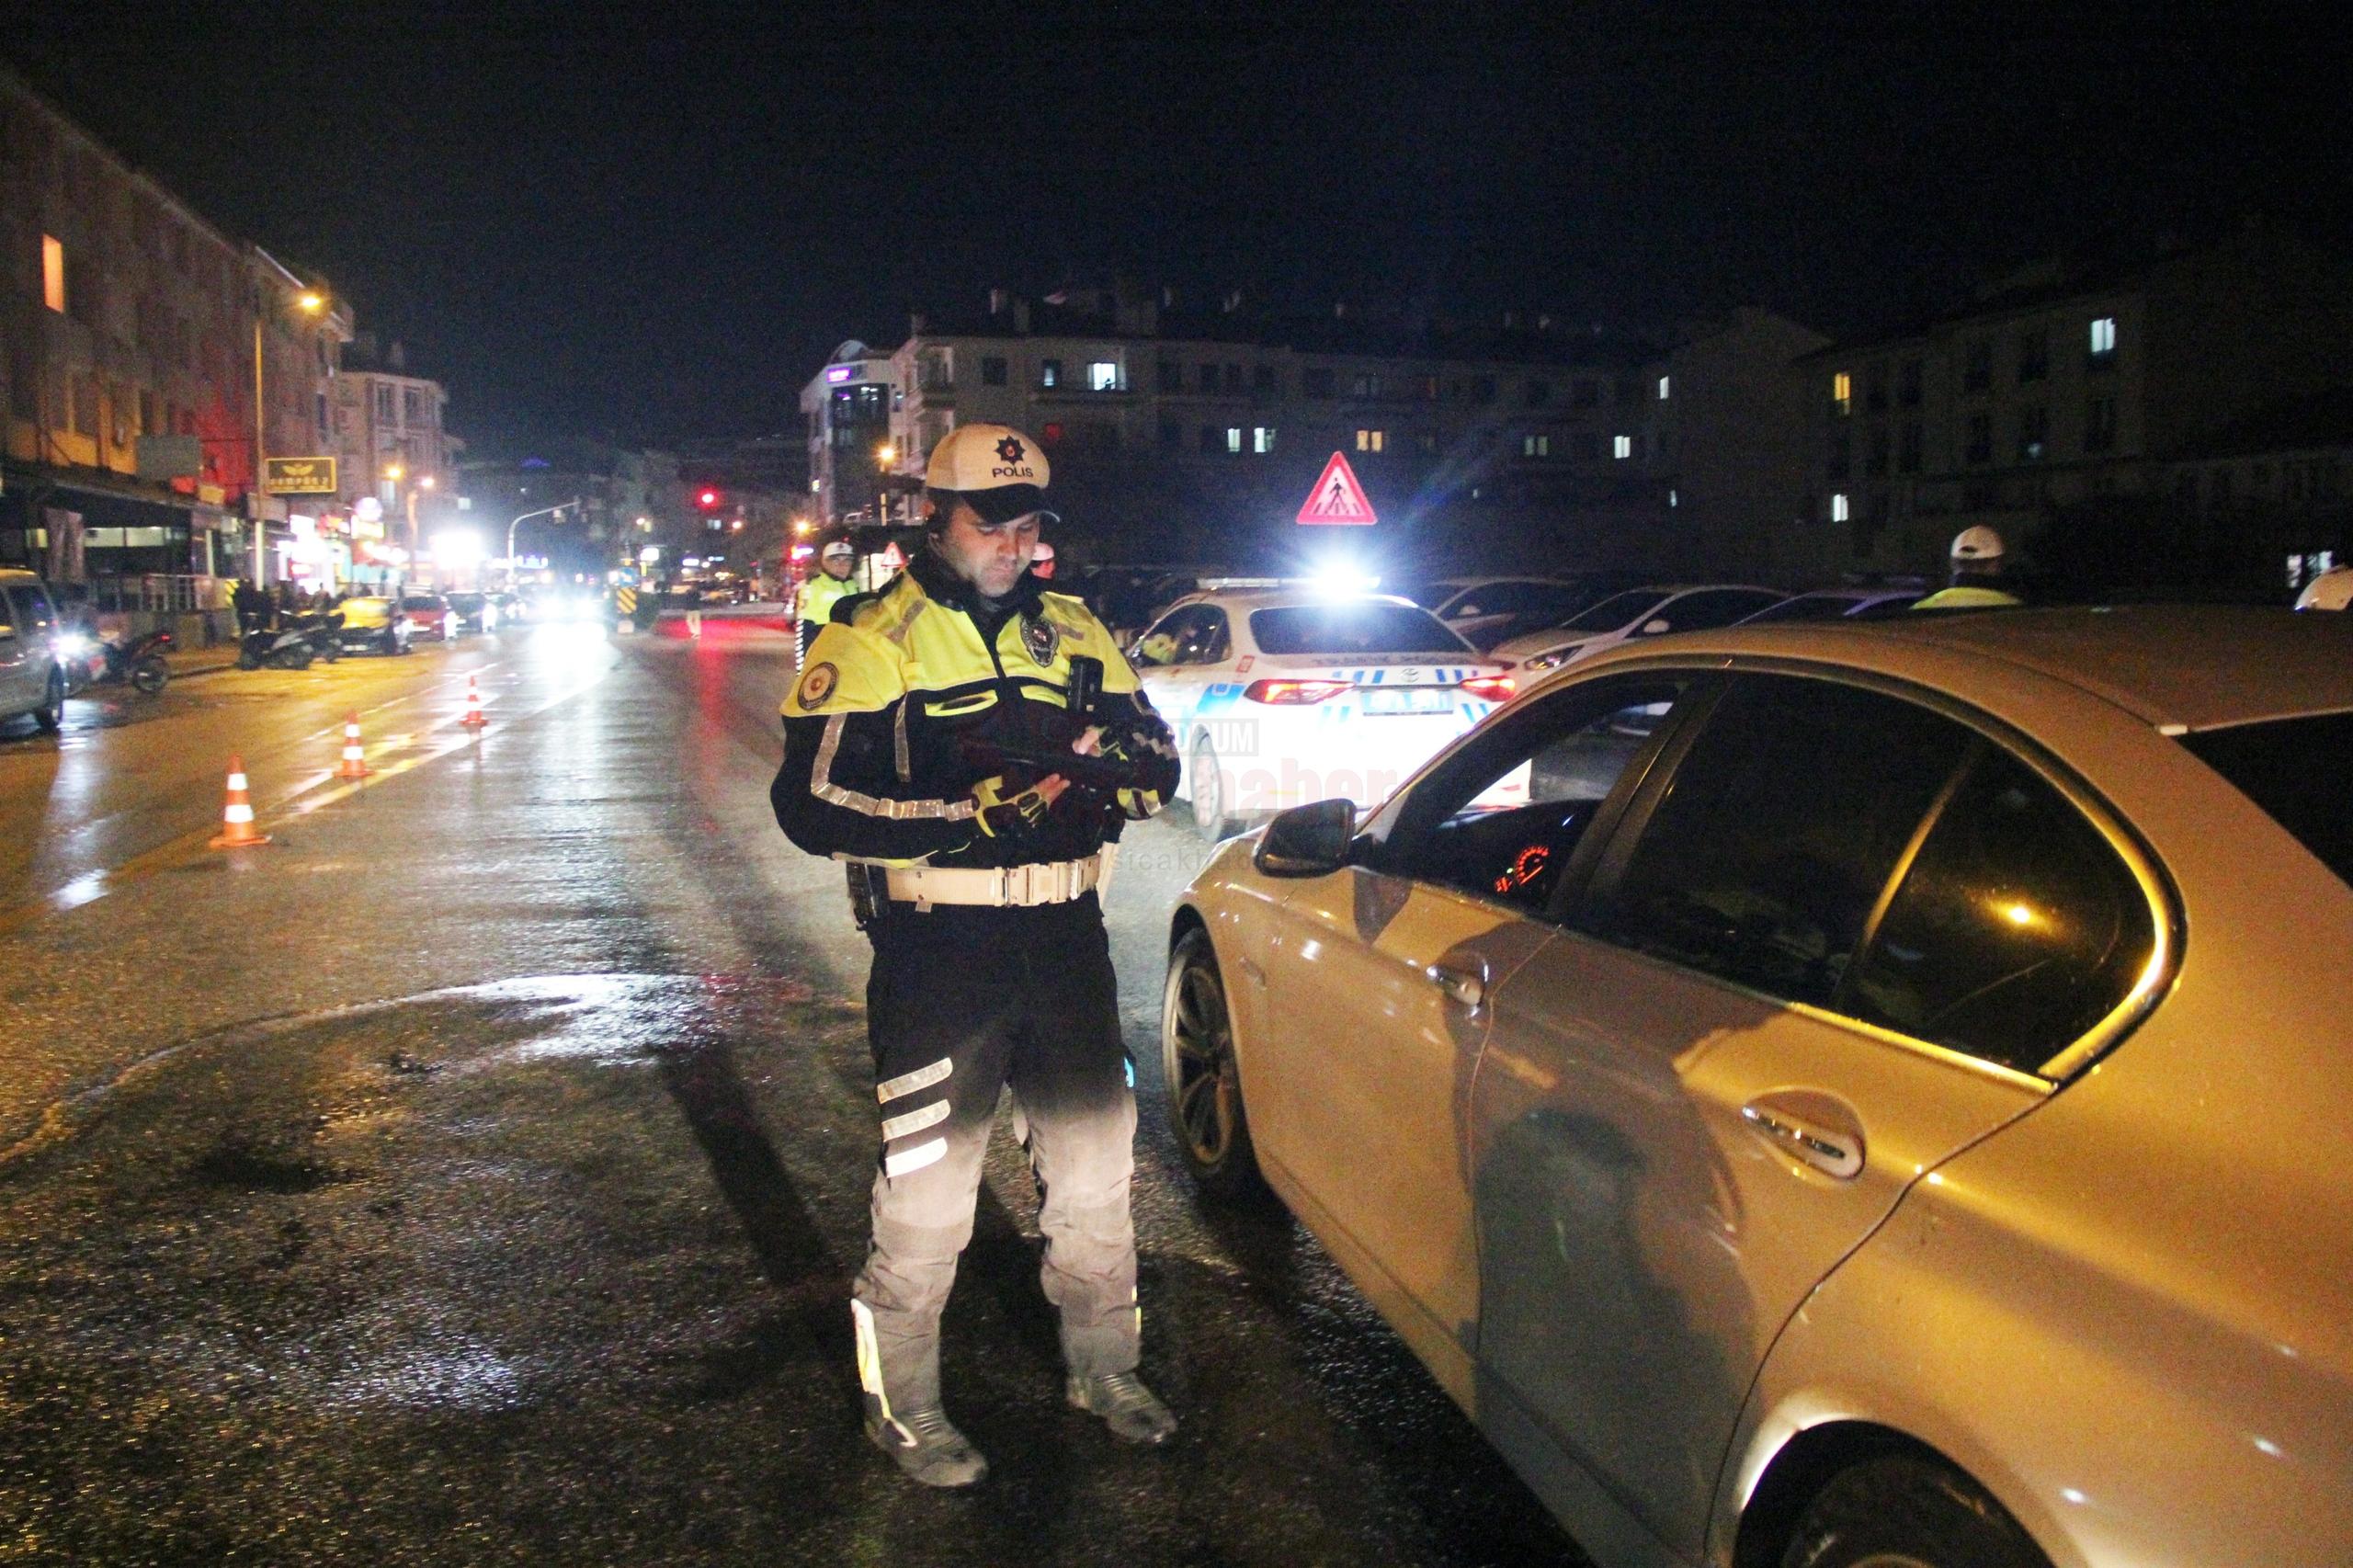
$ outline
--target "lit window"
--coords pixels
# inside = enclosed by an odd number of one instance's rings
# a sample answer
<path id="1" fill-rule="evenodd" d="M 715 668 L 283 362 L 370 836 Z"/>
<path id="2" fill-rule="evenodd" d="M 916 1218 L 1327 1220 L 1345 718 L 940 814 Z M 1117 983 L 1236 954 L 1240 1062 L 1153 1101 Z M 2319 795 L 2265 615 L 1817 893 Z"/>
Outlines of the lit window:
<path id="1" fill-rule="evenodd" d="M 1267 426 L 1252 427 L 1252 449 L 1254 453 L 1262 455 L 1270 453 L 1274 450 L 1275 439 L 1275 428 Z"/>
<path id="2" fill-rule="evenodd" d="M 1530 458 L 1550 457 L 1550 434 L 1531 434 L 1523 437 L 1523 456 Z"/>
<path id="3" fill-rule="evenodd" d="M 1627 435 L 1619 435 L 1613 437 L 1613 455 L 1615 459 L 1623 460 L 1631 458 L 1633 449 L 1633 437 Z"/>
<path id="4" fill-rule="evenodd" d="M 41 244 L 44 302 L 49 310 L 62 313 L 67 311 L 63 246 L 59 240 L 44 234 Z"/>
<path id="5" fill-rule="evenodd" d="M 1658 379 L 1657 385 L 1657 395 L 1659 400 L 1665 401 L 1670 398 L 1670 385 L 1671 378 L 1667 376 L 1663 376 Z"/>
<path id="6" fill-rule="evenodd" d="M 1679 506 L 1679 496 L 1677 491 L 1671 488 L 1668 493 L 1667 504 L 1671 509 Z"/>
<path id="7" fill-rule="evenodd" d="M 1087 371 L 1089 390 L 1097 392 L 1115 392 L 1122 389 L 1118 363 L 1111 361 L 1096 361 L 1088 363 Z"/>
<path id="8" fill-rule="evenodd" d="M 1228 453 L 1239 453 L 1242 449 L 1242 440 L 1243 433 L 1241 427 L 1226 427 L 1225 434 L 1225 449 Z"/>
<path id="9" fill-rule="evenodd" d="M 1044 388 L 1053 388 L 1059 385 L 1062 367 L 1060 360 L 1055 358 L 1047 358 L 1040 361 L 1040 387 Z"/>
<path id="10" fill-rule="evenodd" d="M 1844 522 L 1850 519 L 1849 497 L 1846 493 L 1833 493 L 1831 499 L 1831 521 L 1836 522 Z"/>
<path id="11" fill-rule="evenodd" d="M 1852 398 L 1852 379 L 1850 373 L 1843 371 L 1833 374 L 1832 401 L 1835 413 L 1843 415 L 1851 413 Z"/>
<path id="12" fill-rule="evenodd" d="M 2094 319 L 2089 324 L 2089 352 L 2096 357 L 2109 355 L 2115 351 L 2117 322 L 2112 316 Z"/>

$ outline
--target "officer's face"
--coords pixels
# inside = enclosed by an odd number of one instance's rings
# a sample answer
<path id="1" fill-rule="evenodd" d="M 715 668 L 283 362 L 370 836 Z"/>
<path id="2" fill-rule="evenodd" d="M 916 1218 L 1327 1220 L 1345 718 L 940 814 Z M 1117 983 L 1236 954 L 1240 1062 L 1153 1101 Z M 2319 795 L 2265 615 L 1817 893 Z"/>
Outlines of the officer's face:
<path id="1" fill-rule="evenodd" d="M 835 553 L 821 557 L 821 563 L 824 571 L 834 577 L 845 579 L 849 576 L 855 559 L 854 555 Z"/>
<path id="2" fill-rule="evenodd" d="M 938 549 L 952 569 L 990 599 L 1009 595 L 1028 567 L 1039 542 L 1039 519 L 1033 515 L 1003 525 L 987 522 L 967 503 L 959 500 L 946 528 L 938 535 Z"/>

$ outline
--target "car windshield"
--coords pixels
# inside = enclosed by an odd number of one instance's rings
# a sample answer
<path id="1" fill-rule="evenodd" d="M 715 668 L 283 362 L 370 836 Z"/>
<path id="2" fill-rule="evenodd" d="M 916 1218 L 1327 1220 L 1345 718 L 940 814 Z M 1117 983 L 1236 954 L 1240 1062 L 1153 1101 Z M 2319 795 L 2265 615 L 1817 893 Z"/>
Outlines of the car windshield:
<path id="1" fill-rule="evenodd" d="M 1463 640 L 1425 609 L 1415 606 L 1377 601 L 1340 601 L 1333 603 L 1264 608 L 1250 612 L 1251 634 L 1260 651 L 1268 655 L 1301 654 L 1364 655 L 1368 654 L 1435 653 L 1460 656 L 1472 652 Z"/>
<path id="2" fill-rule="evenodd" d="M 485 601 L 483 596 L 477 594 L 461 594 L 449 597 L 449 602 L 451 608 L 461 610 L 470 610 L 481 608 Z"/>
<path id="3" fill-rule="evenodd" d="M 1615 631 L 1644 617 L 1670 597 L 1666 591 L 1637 588 L 1613 595 L 1562 624 L 1561 630 L 1586 631 Z"/>
<path id="4" fill-rule="evenodd" d="M 403 599 L 403 609 L 413 611 L 430 611 L 441 609 L 442 606 L 440 599 L 429 597 L 416 597 L 411 596 Z"/>
<path id="5" fill-rule="evenodd" d="M 2353 886 L 2353 818 L 2345 812 L 2345 780 L 2353 775 L 2353 712 L 2265 721 L 2181 736 L 2182 744 L 2239 789 L 2349 886 Z"/>

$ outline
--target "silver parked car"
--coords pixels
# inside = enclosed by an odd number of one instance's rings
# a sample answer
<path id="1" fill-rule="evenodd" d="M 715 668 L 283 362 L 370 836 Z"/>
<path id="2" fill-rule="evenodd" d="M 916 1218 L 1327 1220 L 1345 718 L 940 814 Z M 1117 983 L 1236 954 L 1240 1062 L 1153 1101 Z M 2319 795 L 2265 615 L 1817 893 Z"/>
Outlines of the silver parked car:
<path id="1" fill-rule="evenodd" d="M 31 572 L 0 568 L 0 722 L 29 714 L 42 732 L 54 732 L 60 727 L 68 684 L 68 673 L 58 658 L 55 640 L 60 632 L 60 613 L 40 579 Z"/>
<path id="2" fill-rule="evenodd" d="M 1957 1568 L 2313 1568 L 2353 1560 L 2353 1028 L 2344 1007 L 2353 924 L 2353 623 L 2280 610 L 2150 608 L 1722 630 L 1614 650 L 1534 687 L 1437 756 L 1366 823 L 1339 801 L 1296 808 L 1216 855 L 1175 911 L 1163 1053 L 1179 1142 L 1202 1188 L 1230 1197 L 1265 1181 L 1306 1222 L 1500 1450 L 1602 1563 Z"/>

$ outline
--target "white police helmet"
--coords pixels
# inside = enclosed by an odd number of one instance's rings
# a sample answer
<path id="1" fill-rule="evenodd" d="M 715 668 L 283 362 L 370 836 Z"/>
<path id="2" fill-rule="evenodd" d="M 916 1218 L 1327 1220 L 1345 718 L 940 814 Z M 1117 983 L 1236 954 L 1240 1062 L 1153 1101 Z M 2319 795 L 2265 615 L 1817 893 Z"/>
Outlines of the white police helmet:
<path id="1" fill-rule="evenodd" d="M 1999 533 L 1990 527 L 1977 525 L 1966 528 L 1954 538 L 1950 547 L 1950 559 L 1957 563 L 1999 560 L 2005 555 L 2005 544 Z"/>

